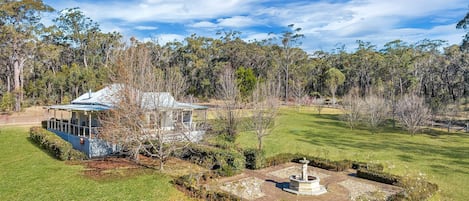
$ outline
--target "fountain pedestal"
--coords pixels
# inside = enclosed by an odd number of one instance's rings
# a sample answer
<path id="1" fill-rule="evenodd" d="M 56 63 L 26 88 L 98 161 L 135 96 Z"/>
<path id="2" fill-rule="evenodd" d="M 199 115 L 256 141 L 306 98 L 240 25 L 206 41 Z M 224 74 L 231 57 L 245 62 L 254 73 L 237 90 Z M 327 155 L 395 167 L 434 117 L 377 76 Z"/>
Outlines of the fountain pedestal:
<path id="1" fill-rule="evenodd" d="M 282 189 L 288 192 L 300 195 L 319 195 L 327 192 L 326 188 L 323 186 L 319 184 L 320 180 L 318 177 L 310 176 L 307 175 L 307 166 L 309 162 L 309 161 L 304 158 L 299 162 L 303 164 L 302 169 L 302 173 L 301 177 L 296 175 L 294 175 L 290 176 L 290 179 L 289 188 Z"/>

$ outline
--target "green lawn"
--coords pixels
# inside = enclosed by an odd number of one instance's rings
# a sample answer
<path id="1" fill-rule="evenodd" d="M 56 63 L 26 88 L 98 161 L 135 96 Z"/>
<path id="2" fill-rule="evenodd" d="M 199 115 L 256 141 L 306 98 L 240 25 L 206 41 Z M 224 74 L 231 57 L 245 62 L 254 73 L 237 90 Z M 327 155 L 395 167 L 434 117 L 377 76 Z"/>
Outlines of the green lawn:
<path id="1" fill-rule="evenodd" d="M 365 128 L 351 130 L 344 122 L 340 121 L 337 111 L 327 110 L 327 114 L 319 115 L 311 109 L 303 109 L 299 112 L 295 109 L 282 109 L 281 114 L 278 118 L 276 127 L 272 134 L 264 138 L 264 148 L 268 156 L 284 152 L 303 153 L 334 159 L 348 159 L 383 163 L 386 171 L 401 175 L 414 175 L 422 173 L 431 181 L 439 185 L 441 192 L 432 199 L 437 200 L 466 200 L 469 196 L 469 134 L 451 134 L 434 131 L 433 135 L 421 134 L 411 136 L 404 131 L 394 130 L 388 127 L 383 129 L 380 133 L 372 134 Z M 253 133 L 242 133 L 237 143 L 243 147 L 255 147 L 257 142 Z"/>
<path id="2" fill-rule="evenodd" d="M 9 127 L 0 129 L 0 200 L 186 200 L 187 198 L 170 184 L 171 177 L 160 174 L 156 171 L 123 179 L 115 179 L 99 181 L 83 176 L 81 171 L 85 167 L 78 165 L 67 165 L 65 162 L 56 160 L 43 151 L 28 140 L 28 128 L 24 127 Z"/>

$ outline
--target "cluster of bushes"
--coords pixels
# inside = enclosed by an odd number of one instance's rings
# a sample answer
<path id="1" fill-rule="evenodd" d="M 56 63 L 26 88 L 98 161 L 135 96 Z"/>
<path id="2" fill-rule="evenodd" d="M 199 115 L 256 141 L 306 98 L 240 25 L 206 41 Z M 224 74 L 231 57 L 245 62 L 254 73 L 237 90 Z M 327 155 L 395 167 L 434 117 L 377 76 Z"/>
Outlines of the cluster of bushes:
<path id="1" fill-rule="evenodd" d="M 388 200 L 400 201 L 401 200 L 425 200 L 429 198 L 438 190 L 438 186 L 425 180 L 424 178 L 414 177 L 404 177 L 387 173 L 381 171 L 373 170 L 361 169 L 357 169 L 357 177 L 388 184 L 399 186 L 405 190 L 397 194 L 392 195 Z"/>
<path id="2" fill-rule="evenodd" d="M 178 157 L 187 160 L 204 167 L 213 170 L 221 176 L 231 176 L 240 173 L 245 167 L 245 159 L 244 155 L 235 150 L 231 149 L 223 149 L 202 145 L 195 144 L 191 144 L 186 147 L 179 152 L 174 154 Z"/>
<path id="3" fill-rule="evenodd" d="M 246 168 L 249 169 L 259 169 L 264 167 L 265 159 L 265 154 L 262 150 L 254 149 L 250 148 L 252 149 L 247 149 L 243 151 L 246 160 L 245 165 Z"/>
<path id="4" fill-rule="evenodd" d="M 30 138 L 33 142 L 37 143 L 40 147 L 46 150 L 55 157 L 61 160 L 74 160 L 85 159 L 87 158 L 85 154 L 72 148 L 72 145 L 53 133 L 46 130 L 40 127 L 32 127 L 30 130 Z"/>
<path id="5" fill-rule="evenodd" d="M 194 198 L 212 201 L 219 201 L 217 200 L 226 201 L 241 201 L 242 199 L 236 196 L 229 193 L 217 191 L 212 191 L 208 190 L 200 184 L 200 180 L 205 182 L 217 175 L 210 175 L 210 173 L 203 173 L 201 174 L 193 174 L 181 176 L 174 179 L 173 183 L 179 187 L 190 196 Z"/>

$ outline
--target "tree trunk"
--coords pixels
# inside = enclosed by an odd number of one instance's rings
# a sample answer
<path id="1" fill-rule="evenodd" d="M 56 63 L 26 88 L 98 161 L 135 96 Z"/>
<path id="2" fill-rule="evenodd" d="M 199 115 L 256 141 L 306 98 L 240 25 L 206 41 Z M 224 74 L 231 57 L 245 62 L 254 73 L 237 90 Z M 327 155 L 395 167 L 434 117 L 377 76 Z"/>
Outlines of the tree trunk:
<path id="1" fill-rule="evenodd" d="M 19 112 L 21 108 L 21 94 L 20 96 L 21 90 L 20 77 L 21 69 L 20 71 L 21 66 L 20 61 L 17 59 L 15 59 L 13 65 L 14 74 L 13 78 L 14 84 L 14 91 L 13 89 L 15 96 L 15 105 L 14 110 L 15 112 Z"/>
<path id="2" fill-rule="evenodd" d="M 258 150 L 262 150 L 262 144 L 263 146 L 262 141 L 262 137 L 260 136 L 258 136 Z"/>
<path id="3" fill-rule="evenodd" d="M 285 77 L 286 75 L 285 80 L 285 104 L 289 103 L 288 102 L 289 82 L 289 68 L 288 63 L 285 70 Z"/>

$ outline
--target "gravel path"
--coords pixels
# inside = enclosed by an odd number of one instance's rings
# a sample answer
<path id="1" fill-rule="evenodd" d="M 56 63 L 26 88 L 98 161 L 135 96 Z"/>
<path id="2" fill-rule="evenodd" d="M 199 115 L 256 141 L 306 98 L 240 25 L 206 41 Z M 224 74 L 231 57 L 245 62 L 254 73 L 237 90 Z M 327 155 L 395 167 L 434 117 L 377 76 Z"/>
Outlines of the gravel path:
<path id="1" fill-rule="evenodd" d="M 301 170 L 301 165 L 294 163 L 288 163 L 281 165 L 258 170 L 246 170 L 242 174 L 231 177 L 219 179 L 208 186 L 210 188 L 215 188 L 234 194 L 247 200 L 265 201 L 280 200 L 328 201 L 341 201 L 354 200 L 359 197 L 362 198 L 371 198 L 379 196 L 387 196 L 399 192 L 401 188 L 363 179 L 353 176 L 355 171 L 351 170 L 347 172 L 337 172 L 329 171 L 317 168 L 312 168 L 308 169 L 309 173 L 320 178 L 320 184 L 325 186 L 328 192 L 324 194 L 316 196 L 301 196 L 292 194 L 282 190 L 289 185 L 289 181 L 288 177 L 291 175 L 299 175 Z"/>

